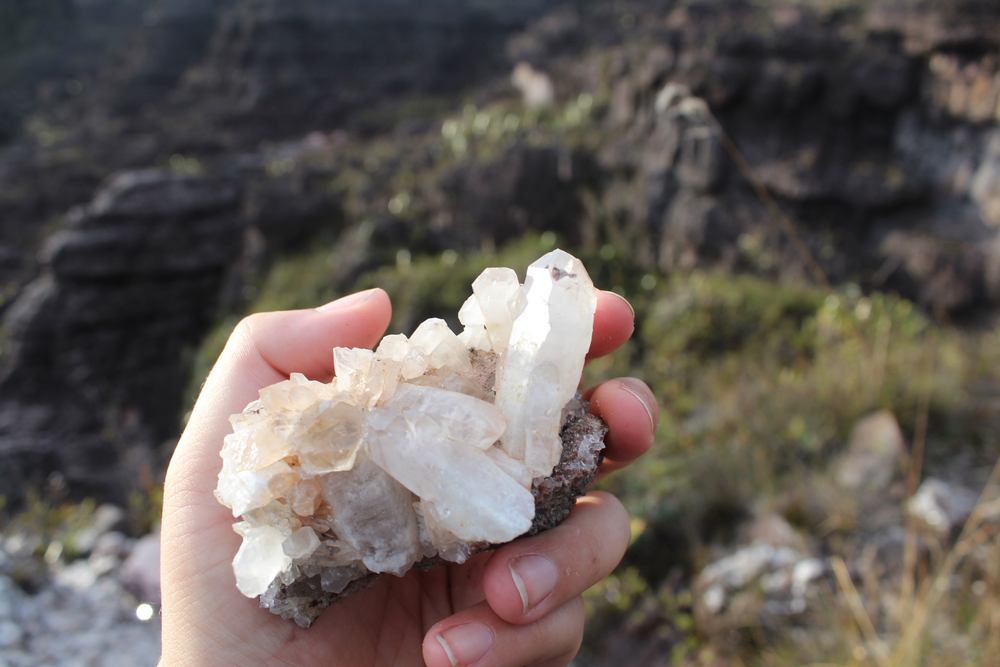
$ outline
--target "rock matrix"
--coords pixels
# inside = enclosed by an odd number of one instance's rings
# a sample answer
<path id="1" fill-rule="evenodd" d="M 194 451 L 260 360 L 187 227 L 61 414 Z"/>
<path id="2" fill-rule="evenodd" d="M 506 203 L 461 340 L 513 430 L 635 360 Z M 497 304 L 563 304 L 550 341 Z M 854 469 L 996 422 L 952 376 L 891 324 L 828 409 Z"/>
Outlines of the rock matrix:
<path id="1" fill-rule="evenodd" d="M 310 381 L 300 374 L 261 390 L 259 399 L 231 419 L 235 432 L 226 439 L 217 495 L 242 520 L 233 527 L 245 539 L 233 562 L 238 589 L 249 597 L 260 596 L 261 605 L 306 628 L 327 605 L 388 572 L 402 577 L 413 565 L 428 567 L 447 561 L 461 564 L 474 553 L 560 522 L 597 471 L 606 426 L 587 412 L 576 391 L 591 338 L 597 293 L 579 260 L 558 249 L 531 264 L 524 286 L 511 269 L 489 268 L 473 283 L 473 294 L 458 313 L 465 330 L 456 336 L 441 319 L 426 320 L 410 336 L 388 335 L 375 350 L 336 348 L 334 354 L 336 377 L 329 383 Z"/>

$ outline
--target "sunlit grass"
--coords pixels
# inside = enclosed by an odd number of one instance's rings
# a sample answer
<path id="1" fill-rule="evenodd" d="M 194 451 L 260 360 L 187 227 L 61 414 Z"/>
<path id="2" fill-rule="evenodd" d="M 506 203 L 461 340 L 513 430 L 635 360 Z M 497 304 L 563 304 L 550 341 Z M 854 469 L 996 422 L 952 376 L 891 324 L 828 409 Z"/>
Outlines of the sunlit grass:
<path id="1" fill-rule="evenodd" d="M 927 466 L 932 468 L 960 449 L 972 452 L 980 468 L 996 456 L 997 424 L 988 402 L 1000 383 L 1000 341 L 991 329 L 968 331 L 937 323 L 898 295 L 865 293 L 850 284 L 831 292 L 804 284 L 711 270 L 667 276 L 640 265 L 625 247 L 600 245 L 591 250 L 578 250 L 599 287 L 614 287 L 630 298 L 636 311 L 637 335 L 617 353 L 589 365 L 585 384 L 620 375 L 638 376 L 652 387 L 661 404 L 661 424 L 655 447 L 638 465 L 605 481 L 638 520 L 637 537 L 621 569 L 586 596 L 590 624 L 585 655 L 600 656 L 601 638 L 611 631 L 669 638 L 676 664 L 792 665 L 797 664 L 879 665 L 840 589 L 829 591 L 826 617 L 813 620 L 822 639 L 806 639 L 792 627 L 786 635 L 751 641 L 734 656 L 699 635 L 693 621 L 687 579 L 705 564 L 708 543 L 722 535 L 756 503 L 821 488 L 829 463 L 844 446 L 853 424 L 876 409 L 892 411 L 908 437 L 914 433 L 922 391 L 927 394 Z M 385 288 L 395 304 L 390 332 L 409 332 L 426 317 L 443 317 L 457 330 L 455 314 L 470 292 L 470 283 L 486 266 L 510 266 L 523 275 L 526 265 L 561 241 L 548 233 L 501 247 L 468 251 L 386 253 L 381 266 L 359 273 L 351 289 Z M 246 311 L 312 307 L 344 295 L 335 286 L 331 248 L 320 247 L 275 263 Z M 988 664 L 990 630 L 1000 622 L 1000 610 L 986 602 L 979 584 L 976 593 L 950 592 L 925 613 L 929 628 L 949 627 L 969 645 L 968 664 Z M 206 373 L 237 317 L 219 324 L 199 353 L 198 369 Z M 924 663 L 907 658 L 890 665 L 955 664 L 942 657 L 947 643 L 922 639 L 917 654 Z M 889 657 L 905 639 L 899 625 L 883 629 Z M 849 509 L 822 529 L 850 534 L 853 525 Z M 977 545 L 980 559 L 995 559 L 995 542 Z M 820 529 L 804 518 L 788 516 L 806 534 Z M 918 585 L 911 611 L 928 601 Z M 928 350 L 933 349 L 933 365 L 926 364 Z M 988 591 L 997 589 L 995 574 Z"/>

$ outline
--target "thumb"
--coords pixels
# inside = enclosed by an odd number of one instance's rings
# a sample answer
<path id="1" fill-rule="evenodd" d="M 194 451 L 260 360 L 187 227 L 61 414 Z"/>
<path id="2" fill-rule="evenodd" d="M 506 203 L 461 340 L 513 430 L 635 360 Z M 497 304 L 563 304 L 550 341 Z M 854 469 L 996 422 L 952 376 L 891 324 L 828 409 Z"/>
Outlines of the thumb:
<path id="1" fill-rule="evenodd" d="M 384 332 L 391 316 L 391 306 L 387 294 L 380 288 L 345 297 L 321 308 L 254 314 L 244 319 L 235 329 L 206 381 L 170 463 L 165 484 L 164 516 L 177 505 L 185 506 L 184 514 L 198 526 L 232 523 L 232 514 L 215 500 L 213 493 L 222 462 L 220 454 L 224 438 L 232 429 L 228 419 L 258 397 L 260 388 L 285 379 L 293 372 L 300 372 L 311 379 L 328 380 L 333 376 L 333 347 L 372 347 Z"/>
<path id="2" fill-rule="evenodd" d="M 260 313 L 245 318 L 235 329 L 207 380 L 192 414 L 192 422 L 210 416 L 222 419 L 228 432 L 228 416 L 241 410 L 251 401 L 256 399 L 260 388 L 288 378 L 291 373 L 301 373 L 313 380 L 328 381 L 334 376 L 333 347 L 373 347 L 384 333 L 392 314 L 388 295 L 378 288 L 347 296 L 317 309 Z"/>

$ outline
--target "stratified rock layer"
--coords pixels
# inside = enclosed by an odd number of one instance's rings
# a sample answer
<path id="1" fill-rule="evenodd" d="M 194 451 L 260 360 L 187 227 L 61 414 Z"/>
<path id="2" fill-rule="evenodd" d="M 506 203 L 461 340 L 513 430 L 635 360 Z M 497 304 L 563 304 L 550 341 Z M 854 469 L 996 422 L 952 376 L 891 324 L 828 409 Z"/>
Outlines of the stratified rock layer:
<path id="1" fill-rule="evenodd" d="M 473 294 L 458 313 L 465 330 L 456 336 L 441 319 L 426 320 L 410 336 L 388 335 L 375 350 L 337 348 L 334 352 L 336 376 L 331 383 L 312 382 L 300 374 L 261 390 L 259 399 L 231 419 L 235 430 L 224 442 L 217 497 L 243 519 L 233 527 L 245 539 L 233 562 L 238 588 L 249 597 L 260 596 L 261 605 L 305 627 L 328 605 L 373 582 L 381 574 L 403 575 L 414 565 L 424 568 L 447 562 L 462 563 L 475 553 L 558 524 L 587 487 L 598 467 L 606 426 L 588 413 L 576 392 L 592 332 L 597 293 L 580 261 L 558 249 L 531 264 L 524 286 L 510 269 L 488 269 L 473 283 Z"/>

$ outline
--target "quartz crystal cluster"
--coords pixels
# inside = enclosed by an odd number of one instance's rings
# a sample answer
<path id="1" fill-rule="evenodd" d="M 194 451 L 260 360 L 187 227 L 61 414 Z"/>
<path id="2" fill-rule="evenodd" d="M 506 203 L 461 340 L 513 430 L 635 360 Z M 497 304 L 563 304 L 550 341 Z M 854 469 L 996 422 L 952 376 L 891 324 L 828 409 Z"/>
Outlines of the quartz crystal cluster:
<path id="1" fill-rule="evenodd" d="M 426 320 L 409 336 L 387 335 L 375 350 L 335 348 L 335 377 L 331 383 L 313 382 L 298 374 L 260 391 L 260 398 L 232 417 L 233 432 L 225 441 L 216 497 L 242 519 L 234 527 L 244 540 L 233 562 L 238 588 L 246 597 L 260 596 L 261 605 L 306 627 L 325 607 L 388 572 L 402 577 L 412 566 L 427 567 L 446 561 L 460 563 L 476 552 L 557 523 L 594 476 L 606 427 L 588 413 L 576 392 L 591 338 L 597 294 L 580 260 L 557 249 L 530 265 L 523 286 L 512 269 L 488 268 L 473 283 L 473 293 L 458 313 L 465 330 L 456 336 L 441 319 Z"/>

